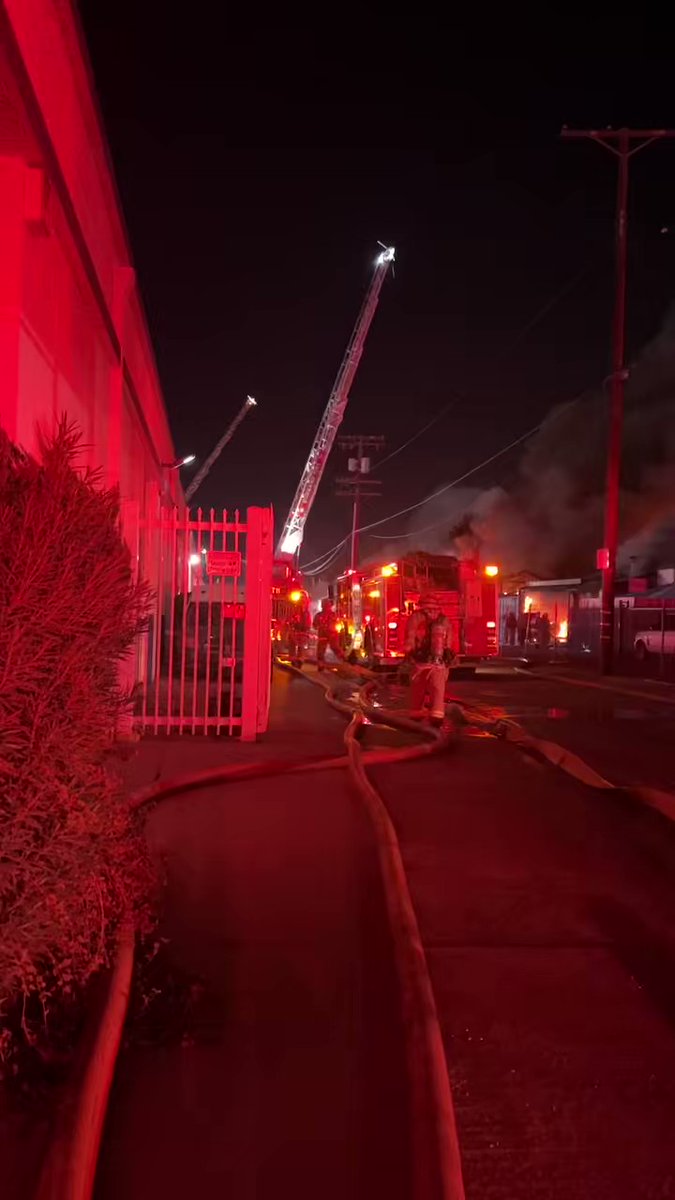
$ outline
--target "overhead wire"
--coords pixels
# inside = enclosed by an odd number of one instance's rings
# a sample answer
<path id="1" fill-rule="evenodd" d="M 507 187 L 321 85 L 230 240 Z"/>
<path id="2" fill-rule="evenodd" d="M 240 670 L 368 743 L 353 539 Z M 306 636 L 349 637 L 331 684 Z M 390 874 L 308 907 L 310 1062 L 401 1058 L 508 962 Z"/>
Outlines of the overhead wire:
<path id="1" fill-rule="evenodd" d="M 379 521 L 359 528 L 356 533 L 366 532 L 419 507 L 457 485 L 531 436 L 541 428 L 540 423 L 470 471 L 421 501 Z M 519 332 L 500 357 L 514 349 L 565 295 L 572 291 L 589 270 L 591 264 L 587 264 L 564 284 L 535 314 Z M 394 450 L 377 464 L 379 469 L 417 440 L 459 402 L 468 398 L 455 391 L 453 398 L 443 409 L 405 442 Z M 300 569 L 308 574 L 318 574 L 333 562 L 338 553 L 351 537 L 351 532 L 322 556 L 318 556 L 307 564 L 301 564 Z M 414 536 L 430 530 L 445 522 L 441 521 L 422 529 L 398 535 L 370 535 L 379 540 L 396 540 L 403 537 Z M 315 567 L 315 563 L 321 563 L 320 571 Z"/>
<path id="2" fill-rule="evenodd" d="M 347 542 L 351 535 L 351 531 L 347 536 L 330 551 L 326 555 L 322 560 L 316 559 L 307 564 L 301 564 L 300 569 L 304 574 L 320 575 L 327 569 L 337 557 L 341 549 Z"/>
<path id="3" fill-rule="evenodd" d="M 361 527 L 357 532 L 366 532 L 383 524 L 399 516 L 404 515 L 426 504 L 459 484 L 515 447 L 540 430 L 542 422 L 527 431 L 476 466 L 421 500 L 400 510 L 380 520 Z"/>
<path id="4" fill-rule="evenodd" d="M 537 432 L 542 427 L 540 422 L 504 447 L 451 482 L 417 502 L 407 507 L 379 520 L 360 527 L 355 532 L 364 533 L 378 527 L 399 516 L 404 515 L 422 506 L 456 486 L 518 445 Z M 334 556 L 351 537 L 351 532 L 325 554 L 323 566 L 328 565 Z M 308 564 L 302 565 L 300 569 L 310 574 L 317 573 L 311 563 L 321 561 L 317 558 Z"/>
<path id="5" fill-rule="evenodd" d="M 379 470 L 388 462 L 399 454 L 420 437 L 430 428 L 434 425 L 453 408 L 461 397 L 456 396 L 438 413 L 409 439 L 381 460 L 377 462 L 377 469 Z"/>
<path id="6" fill-rule="evenodd" d="M 506 453 L 520 443 L 524 441 L 542 428 L 544 420 L 513 442 L 459 478 L 438 491 L 430 495 L 424 503 L 428 502 L 448 489 L 453 487 Z M 379 540 L 397 540 L 408 537 L 415 537 L 447 523 L 448 516 L 428 526 L 395 535 L 384 535 L 370 534 Z M 582 398 L 588 394 L 588 388 L 584 390 L 560 408 L 566 409 L 578 403 Z M 553 412 L 544 419 L 548 421 L 554 420 L 557 414 Z M 419 503 L 406 510 L 410 511 L 414 508 L 419 507 Z"/>
<path id="7" fill-rule="evenodd" d="M 564 283 L 561 288 L 542 305 L 533 316 L 519 331 L 509 344 L 496 356 L 497 360 L 511 353 L 531 331 L 551 310 L 561 299 L 574 289 L 587 273 L 592 264 L 586 263 L 581 270 Z M 414 442 L 446 415 L 459 401 L 464 401 L 468 398 L 455 389 L 453 399 L 447 404 L 429 421 L 406 441 L 377 463 L 378 470 Z"/>

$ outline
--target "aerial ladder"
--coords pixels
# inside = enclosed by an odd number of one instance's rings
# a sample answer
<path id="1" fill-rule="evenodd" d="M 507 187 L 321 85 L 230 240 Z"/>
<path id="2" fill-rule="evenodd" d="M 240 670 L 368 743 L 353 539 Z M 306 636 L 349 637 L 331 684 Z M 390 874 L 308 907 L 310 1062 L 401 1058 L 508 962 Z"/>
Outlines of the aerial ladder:
<path id="1" fill-rule="evenodd" d="M 390 266 L 394 261 L 396 249 L 379 244 L 382 248 L 376 259 L 373 274 L 356 323 L 345 353 L 288 515 L 277 548 L 278 557 L 291 557 L 297 554 L 303 539 L 304 529 L 349 399 L 349 394 L 363 350 L 367 335 L 378 303 L 381 290 Z"/>
<path id="2" fill-rule="evenodd" d="M 242 406 L 194 477 L 185 491 L 185 499 L 188 504 L 210 471 L 213 465 L 233 436 L 237 428 L 251 409 L 258 404 L 252 396 L 248 395 Z"/>

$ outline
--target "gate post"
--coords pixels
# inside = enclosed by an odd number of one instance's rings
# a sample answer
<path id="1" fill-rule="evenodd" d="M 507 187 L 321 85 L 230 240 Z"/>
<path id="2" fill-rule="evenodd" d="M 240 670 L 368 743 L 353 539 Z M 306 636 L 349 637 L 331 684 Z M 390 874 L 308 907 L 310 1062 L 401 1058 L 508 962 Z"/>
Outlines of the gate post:
<path id="1" fill-rule="evenodd" d="M 271 676 L 271 597 L 273 542 L 273 509 L 255 507 L 247 509 L 246 575 L 241 734 L 242 740 L 255 740 L 257 735 L 267 729 L 269 715 Z"/>

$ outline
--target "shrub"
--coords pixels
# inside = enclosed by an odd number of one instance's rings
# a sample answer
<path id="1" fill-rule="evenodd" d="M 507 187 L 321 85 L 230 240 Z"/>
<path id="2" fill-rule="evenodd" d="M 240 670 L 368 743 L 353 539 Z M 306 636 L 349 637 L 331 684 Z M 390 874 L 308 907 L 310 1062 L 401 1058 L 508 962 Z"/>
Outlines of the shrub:
<path id="1" fill-rule="evenodd" d="M 39 462 L 22 453 L 0 432 L 0 1051 L 5 1057 L 15 1045 L 16 1033 L 34 1045 L 48 1047 L 50 1019 L 75 997 L 107 959 L 115 932 L 124 920 L 144 923 L 152 873 L 142 837 L 129 814 L 120 785 L 106 768 L 105 760 L 115 726 L 128 701 L 118 682 L 118 667 L 143 625 L 147 604 L 146 590 L 133 582 L 129 553 L 119 533 L 119 506 L 116 492 L 104 489 L 96 472 L 75 470 L 80 437 L 64 420 L 51 439 L 41 438 Z"/>

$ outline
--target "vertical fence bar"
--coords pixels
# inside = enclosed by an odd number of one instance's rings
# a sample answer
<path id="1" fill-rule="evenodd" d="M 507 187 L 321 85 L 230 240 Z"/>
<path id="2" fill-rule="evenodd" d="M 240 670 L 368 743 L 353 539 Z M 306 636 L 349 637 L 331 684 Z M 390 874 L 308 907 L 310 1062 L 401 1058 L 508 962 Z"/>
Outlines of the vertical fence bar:
<path id="1" fill-rule="evenodd" d="M 161 676 L 162 622 L 164 561 L 164 532 L 163 511 L 160 507 L 158 531 L 158 543 L 156 589 L 155 648 L 154 673 L 154 730 L 157 735 L 159 728 Z"/>
<path id="2" fill-rule="evenodd" d="M 234 719 L 236 695 L 237 653 L 237 648 L 239 628 L 239 620 L 237 614 L 239 579 L 235 576 L 232 581 L 232 602 L 233 606 L 231 628 L 232 652 L 230 666 L 229 719 L 229 735 L 234 736 Z M 234 513 L 233 550 L 238 553 L 240 549 L 240 514 L 237 508 Z M 242 688 L 243 686 L 243 660 L 242 662 Z"/>
<path id="3" fill-rule="evenodd" d="M 148 722 L 148 694 L 150 682 L 151 642 L 150 629 L 148 627 L 143 635 L 143 648 L 145 663 L 144 675 L 142 689 L 141 718 L 142 728 L 145 729 Z"/>
<path id="4" fill-rule="evenodd" d="M 204 564 L 204 557 L 201 552 L 202 526 L 202 511 L 201 506 L 197 511 L 197 552 L 200 558 L 199 571 L 199 582 L 197 587 L 194 607 L 195 613 L 194 657 L 193 670 L 192 707 L 192 734 L 196 734 L 197 712 L 198 683 L 199 639 L 200 611 L 201 590 L 203 577 Z"/>
<path id="5" fill-rule="evenodd" d="M 188 610 L 190 595 L 191 566 L 190 561 L 191 556 L 190 533 L 190 510 L 186 509 L 183 520 L 183 553 L 182 594 L 183 598 L 181 628 L 181 651 L 179 701 L 179 722 L 178 726 L 179 736 L 183 733 L 185 706 L 185 688 Z"/>
<path id="6" fill-rule="evenodd" d="M 216 735 L 220 736 L 221 726 L 222 700 L 223 668 L 225 621 L 225 577 L 221 575 L 220 580 L 218 607 L 219 611 L 218 663 L 217 677 L 216 718 Z M 223 509 L 221 529 L 221 552 L 226 551 L 226 514 Z"/>
<path id="7" fill-rule="evenodd" d="M 150 630 L 149 622 L 142 636 L 142 653 L 144 661 L 144 666 L 142 684 L 141 711 L 141 727 L 144 732 L 147 725 L 148 713 L 148 694 L 150 683 Z M 151 542 L 151 525 L 148 511 L 149 507 L 146 503 L 146 518 L 144 526 L 145 542 L 145 558 L 146 568 L 151 555 L 148 551 L 148 547 Z"/>
<path id="8" fill-rule="evenodd" d="M 213 577 L 207 569 L 208 586 L 207 615 L 206 660 L 205 694 L 204 707 L 204 734 L 208 733 L 211 674 L 211 648 L 213 605 Z M 209 551 L 213 551 L 215 528 L 214 516 L 216 512 L 211 507 L 210 514 L 210 523 L 209 538 L 210 542 Z M 209 552 L 207 550 L 207 562 Z"/>
<path id="9" fill-rule="evenodd" d="M 175 623 L 175 613 L 177 582 L 177 553 L 178 531 L 178 509 L 174 506 L 171 511 L 171 521 L 169 531 L 171 542 L 170 560 L 171 565 L 169 609 L 168 655 L 167 708 L 167 733 L 171 732 L 172 719 L 173 679 Z"/>

